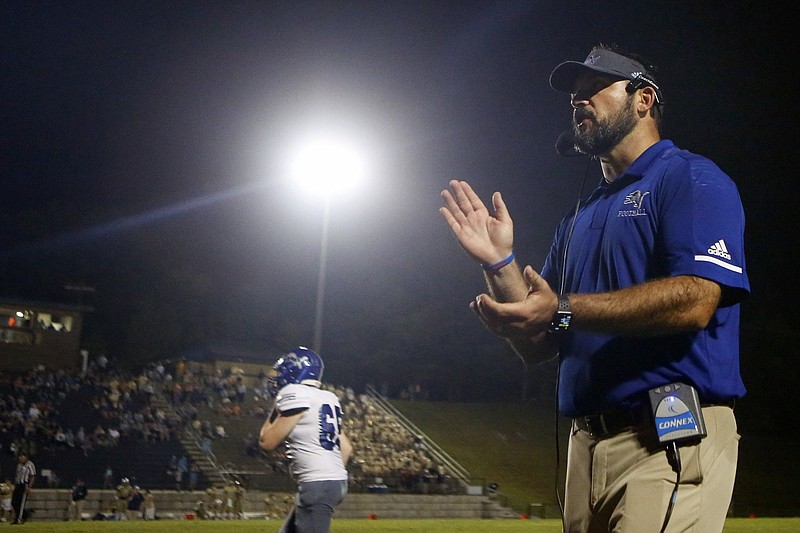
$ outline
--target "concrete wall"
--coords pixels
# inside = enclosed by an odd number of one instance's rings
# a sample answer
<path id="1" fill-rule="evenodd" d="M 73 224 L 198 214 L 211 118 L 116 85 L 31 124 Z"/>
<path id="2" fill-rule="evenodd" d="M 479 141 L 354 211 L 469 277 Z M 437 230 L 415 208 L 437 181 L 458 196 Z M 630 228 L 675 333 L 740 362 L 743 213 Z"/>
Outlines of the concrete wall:
<path id="1" fill-rule="evenodd" d="M 486 496 L 453 495 L 362 494 L 351 493 L 337 509 L 335 518 L 368 518 L 372 515 L 381 518 L 510 518 L 517 516 Z M 158 519 L 193 519 L 198 500 L 205 500 L 204 492 L 152 491 L 156 502 L 156 515 Z M 30 521 L 64 520 L 70 503 L 70 490 L 34 489 L 28 505 L 34 512 Z M 245 512 L 248 519 L 265 519 L 269 513 L 273 519 L 282 519 L 294 499 L 292 493 L 275 493 L 249 492 L 246 497 Z M 84 508 L 84 519 L 90 519 L 101 513 L 111 516 L 116 493 L 112 490 L 90 490 Z M 265 499 L 269 499 L 270 504 L 265 503 Z"/>

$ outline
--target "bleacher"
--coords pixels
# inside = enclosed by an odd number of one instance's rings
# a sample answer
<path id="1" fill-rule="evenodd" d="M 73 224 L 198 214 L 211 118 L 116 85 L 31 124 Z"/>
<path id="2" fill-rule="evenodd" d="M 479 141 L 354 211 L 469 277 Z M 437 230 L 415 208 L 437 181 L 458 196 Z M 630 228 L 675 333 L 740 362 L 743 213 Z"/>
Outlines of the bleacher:
<path id="1" fill-rule="evenodd" d="M 396 421 L 393 414 L 384 412 L 377 402 L 368 410 L 356 400 L 346 398 L 342 390 L 338 390 L 344 410 L 352 415 L 345 423 L 354 446 L 354 456 L 348 466 L 351 492 L 368 492 L 378 486 L 385 486 L 394 493 L 430 493 L 453 494 L 464 491 L 458 481 L 449 477 L 443 481 L 423 467 L 420 463 L 412 464 L 409 459 L 389 461 L 389 457 L 393 455 L 406 457 L 411 454 L 415 438 Z M 205 406 L 199 406 L 200 416 L 214 425 L 223 424 L 227 437 L 213 440 L 213 451 L 227 472 L 239 479 L 246 488 L 256 490 L 290 490 L 294 485 L 289 476 L 286 460 L 270 452 L 262 452 L 253 448 L 265 417 L 256 413 L 270 412 L 271 405 L 249 394 L 241 406 L 240 414 L 233 416 Z M 375 473 L 381 455 L 386 457 L 385 470 Z M 362 431 L 366 425 L 372 426 L 373 422 L 382 431 L 368 432 Z M 427 454 L 420 452 L 415 454 L 418 460 Z M 429 455 L 426 460 L 436 463 Z"/>
<path id="2" fill-rule="evenodd" d="M 33 459 L 39 473 L 37 486 L 48 486 L 48 479 L 41 474 L 49 470 L 54 472 L 60 480 L 55 487 L 70 487 L 77 478 L 83 479 L 89 488 L 102 488 L 105 468 L 110 465 L 114 473 L 114 488 L 122 477 L 128 477 L 132 483 L 139 485 L 143 488 L 171 489 L 175 488 L 175 479 L 167 475 L 167 465 L 171 456 L 185 453 L 179 441 L 148 443 L 123 440 L 115 447 L 99 447 L 85 455 L 80 449 L 49 445 L 40 448 Z M 2 462 L 2 473 L 13 476 L 16 466 L 16 460 L 13 456 L 5 455 Z M 206 485 L 205 479 L 200 484 Z"/>
<path id="3" fill-rule="evenodd" d="M 36 400 L 35 387 L 24 390 L 6 380 L 3 384 L 7 400 L 13 394 L 31 395 L 28 403 L 45 400 L 47 412 L 33 430 L 30 420 L 21 424 L 4 420 L 8 431 L 0 432 L 0 443 L 7 452 L 12 441 L 35 449 L 31 456 L 40 472 L 30 504 L 36 511 L 35 520 L 62 520 L 69 503 L 70 487 L 77 478 L 84 480 L 90 492 L 84 518 L 108 517 L 111 513 L 116 486 L 123 477 L 157 496 L 157 513 L 160 518 L 188 518 L 204 497 L 206 488 L 233 479 L 239 480 L 247 491 L 246 513 L 252 518 L 264 518 L 271 512 L 279 519 L 284 509 L 269 511 L 264 499 L 291 503 L 296 486 L 289 475 L 285 457 L 263 452 L 257 447 L 257 435 L 271 406 L 269 401 L 249 393 L 244 400 L 224 401 L 214 398 L 196 403 L 189 418 L 183 408 L 187 405 L 171 396 L 168 382 L 146 394 L 132 393 L 119 405 L 106 403 L 109 374 L 82 380 L 80 386 L 59 389 L 59 394 Z M 341 517 L 451 517 L 472 518 L 505 516 L 509 511 L 478 492 L 463 493 L 463 488 L 439 480 L 420 470 L 422 463 L 392 457 L 395 451 L 409 451 L 411 435 L 404 435 L 392 415 L 364 398 L 342 398 L 343 406 L 351 413 L 349 430 L 357 453 L 349 467 L 352 477 L 350 494 L 336 514 Z M 194 491 L 188 490 L 186 474 L 181 490 L 176 490 L 175 478 L 169 473 L 171 458 L 185 456 L 206 470 L 200 474 Z M 147 427 L 119 422 L 134 412 L 152 414 L 158 412 L 158 419 L 168 419 L 170 439 L 144 438 Z M 86 439 L 95 442 L 90 446 L 68 445 L 54 438 L 55 427 L 76 433 L 80 427 L 87 435 L 97 428 L 122 430 L 119 438 Z M 205 428 L 224 425 L 226 437 L 213 438 L 211 453 L 201 450 L 199 434 L 190 422 L 202 420 Z M 17 460 L 13 453 L 2 453 L 0 457 L 0 472 L 7 478 L 13 476 Z M 387 471 L 374 470 L 385 458 Z M 104 479 L 107 468 L 113 469 L 112 480 Z M 417 449 L 417 460 L 427 461 Z"/>
<path id="4" fill-rule="evenodd" d="M 213 457 L 224 476 L 239 480 L 246 489 L 265 491 L 292 491 L 295 485 L 288 473 L 286 462 L 279 460 L 270 453 L 261 451 L 258 447 L 257 436 L 264 421 L 264 417 L 253 413 L 260 407 L 264 407 L 264 401 L 255 399 L 250 393 L 241 405 L 241 415 L 232 416 L 206 405 L 197 405 L 199 418 L 210 422 L 212 426 L 221 425 L 225 428 L 226 437 L 213 439 L 211 446 Z M 203 455 L 197 446 L 195 437 L 182 438 L 189 455 L 198 458 Z"/>
<path id="5" fill-rule="evenodd" d="M 203 400 L 187 402 L 187 396 L 172 394 L 178 387 L 177 382 L 163 379 L 150 381 L 157 386 L 145 393 L 134 385 L 124 386 L 137 378 L 98 373 L 80 381 L 80 385 L 69 388 L 47 415 L 48 432 L 42 432 L 32 457 L 40 473 L 38 487 L 69 488 L 76 479 L 83 479 L 90 489 L 112 489 L 124 476 L 143 489 L 156 490 L 171 490 L 176 488 L 175 478 L 169 472 L 171 458 L 184 456 L 203 469 L 194 487 L 199 490 L 233 479 L 239 480 L 247 490 L 274 491 L 294 491 L 294 483 L 288 473 L 287 460 L 279 454 L 262 452 L 257 445 L 257 436 L 271 405 L 270 401 L 259 397 L 250 389 L 244 398 L 227 399 L 218 386 L 203 388 Z M 385 411 L 366 396 L 354 396 L 352 391 L 336 390 L 348 415 L 348 431 L 354 444 L 354 456 L 349 468 L 351 475 L 351 492 L 370 492 L 376 487 L 392 493 L 411 493 L 420 492 L 454 495 L 464 491 L 456 479 L 443 476 L 431 455 L 426 456 L 425 447 L 417 448 L 416 437 L 397 424 L 394 414 Z M 150 431 L 139 424 L 126 424 L 119 439 L 101 439 L 90 446 L 68 446 L 53 439 L 53 428 L 57 427 L 77 433 L 79 427 L 88 435 L 96 428 L 123 428 L 120 420 L 142 412 L 148 417 L 158 412 L 158 420 L 168 420 L 170 439 L 143 438 L 141 431 Z M 212 438 L 211 453 L 201 450 L 201 438 L 217 425 L 224 426 L 226 436 Z M 9 453 L 0 462 L 4 472 L 13 474 L 16 459 Z M 109 401 L 109 390 L 130 390 L 123 401 Z M 190 381 L 188 377 L 184 388 L 197 392 L 203 381 Z M 107 468 L 113 469 L 112 480 L 103 479 Z M 42 474 L 53 472 L 59 479 L 54 482 Z M 186 473 L 181 489 L 188 488 Z M 203 422 L 202 431 L 192 422 Z"/>
<path id="6" fill-rule="evenodd" d="M 36 450 L 32 457 L 39 473 L 37 486 L 54 488 L 69 487 L 79 478 L 85 481 L 87 487 L 97 489 L 103 487 L 105 470 L 109 467 L 114 471 L 111 487 L 116 487 L 122 477 L 127 477 L 133 483 L 149 489 L 175 489 L 175 480 L 167 472 L 170 458 L 174 455 L 178 457 L 186 453 L 178 438 L 162 441 L 147 441 L 132 433 L 121 437 L 115 445 L 96 445 L 84 450 L 79 445 L 70 446 L 46 439 L 38 433 L 30 439 Z M 99 426 L 107 428 L 111 421 L 103 418 L 89 403 L 90 398 L 97 393 L 97 387 L 87 381 L 79 389 L 70 391 L 49 416 L 48 422 L 65 430 L 69 427 L 75 434 L 81 426 L 87 433 Z M 4 477 L 13 477 L 16 467 L 16 459 L 12 453 L 4 453 L 0 458 L 0 471 Z M 196 486 L 202 489 L 208 485 L 208 481 L 201 472 Z M 47 477 L 48 472 L 54 473 L 57 481 Z"/>

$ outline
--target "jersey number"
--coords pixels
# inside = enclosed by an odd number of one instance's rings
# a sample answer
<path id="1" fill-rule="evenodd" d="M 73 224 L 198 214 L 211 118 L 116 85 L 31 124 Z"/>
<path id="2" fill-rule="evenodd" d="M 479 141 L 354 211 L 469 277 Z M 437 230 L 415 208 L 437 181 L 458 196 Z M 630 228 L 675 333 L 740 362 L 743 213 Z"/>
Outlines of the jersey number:
<path id="1" fill-rule="evenodd" d="M 340 406 L 333 406 L 329 404 L 324 404 L 320 409 L 319 415 L 320 419 L 320 445 L 327 450 L 333 450 L 340 447 L 340 440 L 339 436 L 342 419 L 342 412 Z"/>

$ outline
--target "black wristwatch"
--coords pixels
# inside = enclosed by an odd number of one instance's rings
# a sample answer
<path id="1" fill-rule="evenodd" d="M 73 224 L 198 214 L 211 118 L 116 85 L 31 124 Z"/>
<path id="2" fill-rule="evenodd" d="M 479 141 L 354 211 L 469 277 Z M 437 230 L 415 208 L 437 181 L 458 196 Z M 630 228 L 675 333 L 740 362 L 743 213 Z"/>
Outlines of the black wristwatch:
<path id="1" fill-rule="evenodd" d="M 558 302 L 558 308 L 553 316 L 550 324 L 549 331 L 555 333 L 565 332 L 569 330 L 572 318 L 572 313 L 569 300 L 567 295 L 559 295 Z"/>

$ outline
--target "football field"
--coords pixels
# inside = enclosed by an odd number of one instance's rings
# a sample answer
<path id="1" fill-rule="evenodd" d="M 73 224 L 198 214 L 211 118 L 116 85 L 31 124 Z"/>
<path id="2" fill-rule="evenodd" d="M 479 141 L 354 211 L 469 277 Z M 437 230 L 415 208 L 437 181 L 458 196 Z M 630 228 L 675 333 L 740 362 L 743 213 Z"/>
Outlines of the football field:
<path id="1" fill-rule="evenodd" d="M 187 533 L 191 532 L 230 533 L 277 533 L 281 525 L 280 521 L 254 520 L 212 521 L 159 520 L 155 521 L 136 521 L 28 522 L 18 530 L 39 533 Z M 561 531 L 560 521 L 554 520 L 398 520 L 334 519 L 331 533 L 501 533 L 557 533 Z M 740 518 L 727 520 L 724 533 L 787 533 L 800 531 L 800 518 Z"/>

